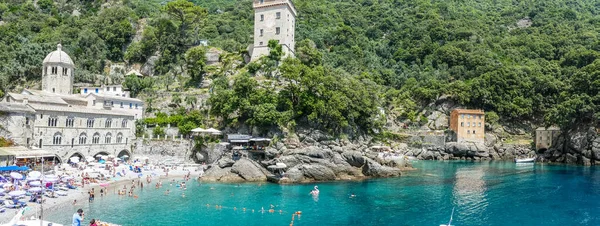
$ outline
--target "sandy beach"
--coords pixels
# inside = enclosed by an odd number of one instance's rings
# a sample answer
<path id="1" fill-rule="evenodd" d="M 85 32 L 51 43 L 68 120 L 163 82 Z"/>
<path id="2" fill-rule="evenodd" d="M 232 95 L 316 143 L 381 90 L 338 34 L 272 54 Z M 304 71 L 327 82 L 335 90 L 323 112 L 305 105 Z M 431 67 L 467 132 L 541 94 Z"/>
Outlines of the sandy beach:
<path id="1" fill-rule="evenodd" d="M 70 210 L 72 206 L 83 206 L 88 204 L 88 192 L 93 188 L 95 189 L 96 197 L 100 197 L 101 184 L 108 183 L 107 190 L 105 195 L 118 195 L 116 189 L 121 188 L 124 184 L 129 188 L 134 180 L 136 184 L 140 180 L 145 183 L 147 175 L 151 175 L 153 185 L 158 180 L 166 181 L 168 179 L 173 179 L 182 178 L 189 173 L 192 180 L 198 179 L 201 171 L 189 171 L 185 170 L 181 167 L 177 167 L 168 171 L 168 176 L 160 169 L 149 171 L 142 171 L 142 175 L 140 178 L 140 173 L 135 173 L 129 170 L 123 177 L 116 177 L 109 180 L 98 183 L 94 183 L 86 184 L 85 187 L 77 187 L 77 189 L 69 189 L 66 196 L 59 196 L 55 198 L 44 197 L 45 202 L 42 206 L 45 211 L 60 209 Z M 40 214 L 40 204 L 37 203 L 27 202 L 28 208 L 24 215 L 26 219 Z M 19 209 L 12 209 L 6 208 L 5 212 L 0 214 L 0 223 L 7 223 L 15 216 Z M 74 213 L 68 212 L 64 212 L 65 215 L 71 216 Z M 22 201 L 27 201 L 29 197 L 20 200 Z M 74 200 L 77 200 L 76 204 L 72 204 Z"/>

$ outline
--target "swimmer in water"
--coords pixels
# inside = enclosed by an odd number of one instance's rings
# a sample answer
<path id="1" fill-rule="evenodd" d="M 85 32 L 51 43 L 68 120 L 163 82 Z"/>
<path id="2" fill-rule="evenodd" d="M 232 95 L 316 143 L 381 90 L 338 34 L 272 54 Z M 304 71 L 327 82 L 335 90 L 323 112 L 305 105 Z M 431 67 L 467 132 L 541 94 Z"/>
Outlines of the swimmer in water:
<path id="1" fill-rule="evenodd" d="M 352 193 L 350 196 L 350 198 L 352 198 L 356 197 L 356 195 Z"/>
<path id="2" fill-rule="evenodd" d="M 168 188 L 165 193 L 165 195 L 168 195 L 170 191 L 169 190 Z"/>
<path id="3" fill-rule="evenodd" d="M 185 193 L 182 193 L 182 197 L 185 198 Z"/>
<path id="4" fill-rule="evenodd" d="M 319 195 L 320 191 L 319 192 L 318 186 L 314 186 L 314 188 L 309 194 L 317 196 L 315 195 Z"/>

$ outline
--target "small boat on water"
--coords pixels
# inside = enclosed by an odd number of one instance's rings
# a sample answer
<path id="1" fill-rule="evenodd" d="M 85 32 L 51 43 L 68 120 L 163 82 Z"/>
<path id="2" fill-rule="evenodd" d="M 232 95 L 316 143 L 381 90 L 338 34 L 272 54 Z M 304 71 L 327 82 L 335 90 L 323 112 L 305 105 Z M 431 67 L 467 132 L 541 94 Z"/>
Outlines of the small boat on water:
<path id="1" fill-rule="evenodd" d="M 533 163 L 535 162 L 535 158 L 516 158 L 515 161 L 517 163 Z"/>

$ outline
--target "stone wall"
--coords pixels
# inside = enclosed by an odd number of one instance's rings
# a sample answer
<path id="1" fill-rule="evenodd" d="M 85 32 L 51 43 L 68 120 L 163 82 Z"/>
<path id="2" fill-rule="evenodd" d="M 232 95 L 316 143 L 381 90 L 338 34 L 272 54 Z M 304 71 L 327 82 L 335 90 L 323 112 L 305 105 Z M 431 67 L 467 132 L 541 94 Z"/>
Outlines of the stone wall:
<path id="1" fill-rule="evenodd" d="M 174 139 L 161 140 L 147 139 L 139 139 L 135 141 L 132 148 L 134 156 L 144 156 L 149 157 L 150 161 L 155 163 L 163 161 L 167 159 L 171 159 L 175 162 L 193 162 L 190 158 L 192 152 L 193 144 L 192 140 L 184 139 L 179 139 Z"/>

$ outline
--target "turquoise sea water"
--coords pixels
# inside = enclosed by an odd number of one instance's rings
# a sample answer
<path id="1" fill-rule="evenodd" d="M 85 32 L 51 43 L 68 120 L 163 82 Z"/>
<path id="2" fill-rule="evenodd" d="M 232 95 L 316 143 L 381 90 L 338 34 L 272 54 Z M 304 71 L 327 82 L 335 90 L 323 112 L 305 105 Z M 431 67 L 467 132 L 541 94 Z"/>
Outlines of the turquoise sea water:
<path id="1" fill-rule="evenodd" d="M 189 181 L 185 199 L 181 195 L 183 191 L 166 183 L 160 191 L 149 185 L 142 191 L 137 190 L 138 199 L 113 195 L 102 198 L 98 197 L 93 203 L 84 205 L 87 220 L 95 218 L 124 225 L 289 225 L 294 211 L 302 211 L 301 219 L 295 218 L 294 225 L 438 225 L 447 222 L 454 206 L 455 210 L 453 225 L 600 225 L 600 172 L 596 168 L 567 166 L 535 165 L 518 165 L 508 162 L 433 162 L 424 161 L 413 164 L 420 169 L 399 178 L 369 180 L 360 182 L 333 182 L 317 184 L 321 192 L 318 198 L 308 194 L 315 184 L 297 185 L 252 184 L 201 184 Z M 68 224 L 73 213 L 78 207 L 48 210 L 47 220 Z M 261 206 L 268 210 L 270 204 L 275 205 L 276 213 L 260 213 Z M 172 194 L 164 195 L 165 189 L 170 189 Z M 223 209 L 216 209 L 215 204 L 222 205 Z M 353 192 L 357 197 L 349 198 Z"/>

